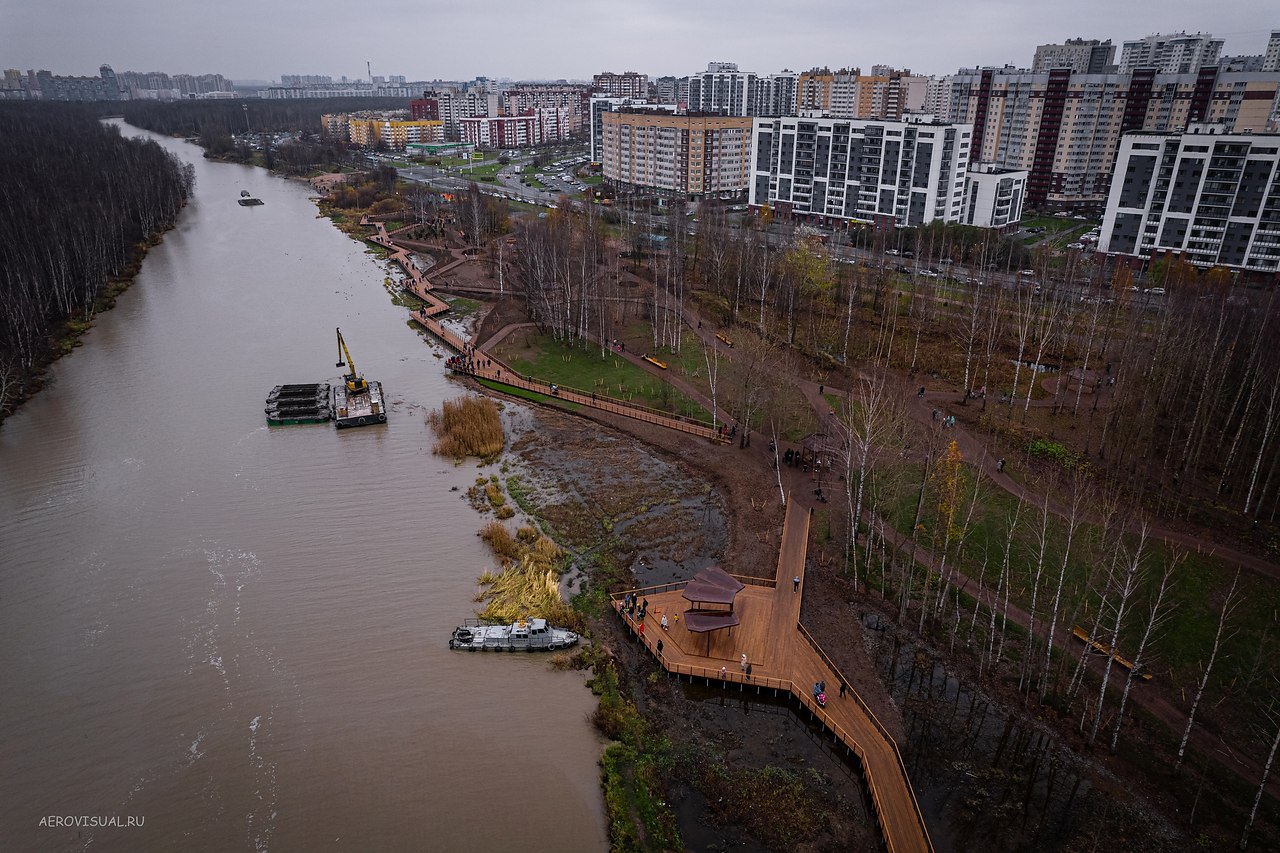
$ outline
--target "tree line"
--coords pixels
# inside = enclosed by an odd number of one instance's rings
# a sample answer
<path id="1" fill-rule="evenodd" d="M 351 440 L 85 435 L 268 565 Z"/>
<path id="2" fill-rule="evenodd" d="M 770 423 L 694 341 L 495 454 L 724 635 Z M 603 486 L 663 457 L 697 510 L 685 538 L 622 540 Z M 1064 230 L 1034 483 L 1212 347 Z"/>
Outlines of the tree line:
<path id="1" fill-rule="evenodd" d="M 7 176 L 0 184 L 0 419 L 34 389 L 40 368 L 59 354 L 68 323 L 89 321 L 114 278 L 130 277 L 148 242 L 172 225 L 194 188 L 194 168 L 176 159 L 154 141 L 124 138 L 116 127 L 101 123 L 92 105 L 0 103 L 0 174 Z"/>

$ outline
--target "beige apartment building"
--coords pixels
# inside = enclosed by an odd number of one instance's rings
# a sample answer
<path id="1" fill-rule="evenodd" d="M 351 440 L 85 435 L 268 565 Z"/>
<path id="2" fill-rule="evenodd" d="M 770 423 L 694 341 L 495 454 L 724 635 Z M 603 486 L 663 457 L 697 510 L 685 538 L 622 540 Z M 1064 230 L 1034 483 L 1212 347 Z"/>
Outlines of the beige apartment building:
<path id="1" fill-rule="evenodd" d="M 1216 122 L 1237 133 L 1265 133 L 1280 107 L 1280 73 L 1221 72 L 1209 67 L 1194 74 L 1160 74 L 1146 68 L 1130 74 L 1075 74 L 1064 68 L 1042 73 L 989 69 L 966 71 L 951 78 L 950 120 L 974 124 L 975 160 L 1030 172 L 1026 199 L 1031 207 L 1066 207 L 1104 203 L 1122 135 L 1130 131 L 1181 132 L 1192 122 Z"/>
<path id="2" fill-rule="evenodd" d="M 752 117 L 699 114 L 669 114 L 623 110 L 602 114 L 602 140 L 599 154 L 605 179 L 622 186 L 696 199 L 710 195 L 739 194 L 747 188 L 753 121 Z"/>

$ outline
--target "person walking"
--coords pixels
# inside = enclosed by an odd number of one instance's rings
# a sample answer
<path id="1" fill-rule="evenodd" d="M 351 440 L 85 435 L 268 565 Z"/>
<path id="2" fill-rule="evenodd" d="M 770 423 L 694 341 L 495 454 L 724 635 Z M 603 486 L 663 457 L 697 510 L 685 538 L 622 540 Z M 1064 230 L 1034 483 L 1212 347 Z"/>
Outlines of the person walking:
<path id="1" fill-rule="evenodd" d="M 1000 458 L 996 464 L 996 468 L 997 472 L 1003 472 L 1005 465 L 1005 458 Z"/>
<path id="2" fill-rule="evenodd" d="M 727 670 L 726 666 L 721 666 L 719 676 L 722 681 L 727 679 Z"/>
<path id="3" fill-rule="evenodd" d="M 642 620 L 639 624 L 638 632 L 640 637 L 643 639 L 645 634 L 645 624 Z"/>
<path id="4" fill-rule="evenodd" d="M 800 579 L 798 575 L 793 577 L 793 593 L 797 593 L 800 583 Z"/>
<path id="5" fill-rule="evenodd" d="M 657 655 L 661 658 L 663 654 L 664 645 L 663 641 L 660 637 L 656 645 L 656 649 Z"/>
<path id="6" fill-rule="evenodd" d="M 845 682 L 841 679 L 839 686 L 839 694 L 840 698 L 844 698 L 847 692 L 847 686 Z"/>
<path id="7" fill-rule="evenodd" d="M 741 665 L 743 673 L 747 672 L 748 666 L 748 658 L 746 653 L 742 653 L 741 658 Z"/>
<path id="8" fill-rule="evenodd" d="M 747 682 L 751 680 L 753 665 L 749 662 L 746 666 L 745 673 Z"/>
<path id="9" fill-rule="evenodd" d="M 663 631 L 668 630 L 668 616 L 664 613 L 661 618 L 660 625 Z"/>

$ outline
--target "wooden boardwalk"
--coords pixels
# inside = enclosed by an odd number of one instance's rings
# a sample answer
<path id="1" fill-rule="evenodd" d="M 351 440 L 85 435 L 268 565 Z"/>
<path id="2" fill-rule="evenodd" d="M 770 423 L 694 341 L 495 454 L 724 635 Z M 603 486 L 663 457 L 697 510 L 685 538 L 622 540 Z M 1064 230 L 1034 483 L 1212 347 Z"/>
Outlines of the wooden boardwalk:
<path id="1" fill-rule="evenodd" d="M 685 582 L 628 591 L 649 604 L 642 628 L 635 615 L 628 615 L 621 606 L 625 592 L 613 595 L 614 608 L 630 629 L 672 674 L 714 682 L 723 679 L 742 688 L 789 693 L 859 758 L 887 849 L 893 853 L 934 850 L 896 743 L 850 684 L 846 697 L 839 696 L 841 683 L 849 684 L 798 619 L 803 591 L 810 511 L 789 499 L 775 580 L 738 577 L 747 586 L 739 592 L 733 606 L 741 621 L 737 627 L 700 635 L 687 631 L 679 617 L 690 605 L 682 596 Z M 827 706 L 819 707 L 813 696 L 813 683 L 826 680 Z M 751 675 L 745 673 L 741 661 L 744 653 L 751 665 Z M 800 577 L 800 592 L 794 591 L 793 578 Z M 662 616 L 668 616 L 668 629 L 661 629 Z M 662 655 L 657 654 L 657 640 L 663 640 Z"/>
<path id="2" fill-rule="evenodd" d="M 721 431 L 702 421 L 672 414 L 592 392 L 556 386 L 517 373 L 488 353 L 479 352 L 475 344 L 442 324 L 438 318 L 450 310 L 448 304 L 433 293 L 434 286 L 427 275 L 414 262 L 408 250 L 395 244 L 383 223 L 376 218 L 366 216 L 361 221 L 362 225 L 375 227 L 377 232 L 368 239 L 390 251 L 389 260 L 400 266 L 407 276 L 406 285 L 412 293 L 427 304 L 421 309 L 411 312 L 413 319 L 462 356 L 463 361 L 456 371 L 508 386 L 557 398 L 572 405 L 596 409 L 675 430 L 717 442 L 727 442 L 728 438 Z M 441 268 L 448 270 L 462 261 L 456 261 Z"/>

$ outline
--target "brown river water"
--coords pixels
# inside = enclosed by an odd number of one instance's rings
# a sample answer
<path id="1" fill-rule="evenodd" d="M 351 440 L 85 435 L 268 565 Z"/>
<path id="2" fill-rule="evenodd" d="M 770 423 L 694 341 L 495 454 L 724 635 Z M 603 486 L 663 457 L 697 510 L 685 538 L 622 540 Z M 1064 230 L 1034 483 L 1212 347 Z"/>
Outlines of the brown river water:
<path id="1" fill-rule="evenodd" d="M 138 280 L 53 373 L 55 381 L 0 429 L 0 850 L 383 851 L 602 850 L 607 844 L 597 762 L 601 746 L 587 719 L 594 704 L 581 673 L 551 671 L 542 655 L 470 655 L 447 649 L 448 632 L 474 609 L 475 578 L 491 562 L 475 532 L 483 521 L 461 498 L 477 470 L 432 457 L 423 413 L 455 394 L 435 347 L 421 340 L 383 290 L 384 268 L 317 213 L 307 187 L 247 167 L 206 162 L 191 143 L 153 137 L 197 169 L 196 197 L 145 262 Z M 389 425 L 338 432 L 330 424 L 267 428 L 263 400 L 273 384 L 338 380 L 334 326 L 340 326 L 362 373 L 383 382 L 390 404 Z M 266 202 L 261 208 L 236 205 L 242 188 Z"/>

